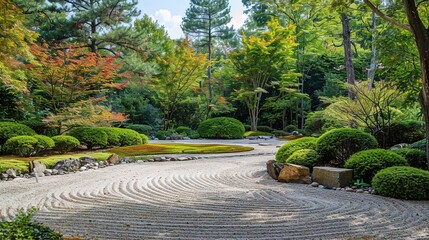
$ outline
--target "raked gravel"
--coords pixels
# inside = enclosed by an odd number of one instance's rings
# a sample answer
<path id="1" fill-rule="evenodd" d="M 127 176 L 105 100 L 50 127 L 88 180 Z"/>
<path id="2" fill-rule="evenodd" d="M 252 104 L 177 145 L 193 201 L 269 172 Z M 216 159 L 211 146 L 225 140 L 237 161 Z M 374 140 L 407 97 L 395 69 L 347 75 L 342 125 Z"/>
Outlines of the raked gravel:
<path id="1" fill-rule="evenodd" d="M 61 232 L 66 236 L 79 236 L 86 239 L 291 239 L 429 239 L 429 201 L 405 201 L 368 194 L 363 194 L 314 188 L 309 185 L 279 183 L 269 178 L 265 170 L 265 162 L 273 158 L 273 154 L 280 143 L 273 140 L 258 140 L 270 146 L 260 146 L 254 141 L 255 151 L 248 152 L 249 156 L 241 154 L 223 154 L 227 157 L 206 158 L 181 162 L 151 162 L 123 164 L 101 169 L 85 171 L 67 175 L 42 177 L 37 184 L 34 178 L 0 182 L 0 216 L 3 221 L 13 216 L 18 208 L 28 208 L 34 205 L 40 209 L 35 219 Z M 251 140 L 223 142 L 227 143 L 247 145 Z"/>

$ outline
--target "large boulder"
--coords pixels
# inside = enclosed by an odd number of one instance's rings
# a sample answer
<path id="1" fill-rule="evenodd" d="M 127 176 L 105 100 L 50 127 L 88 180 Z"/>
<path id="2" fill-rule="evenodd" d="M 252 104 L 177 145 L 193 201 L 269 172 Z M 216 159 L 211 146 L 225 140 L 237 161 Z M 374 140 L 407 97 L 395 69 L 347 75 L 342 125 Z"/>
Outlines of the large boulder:
<path id="1" fill-rule="evenodd" d="M 112 154 L 112 156 L 111 154 L 107 160 L 108 163 L 111 164 L 118 164 L 120 160 L 119 156 L 116 154 Z"/>
<path id="2" fill-rule="evenodd" d="M 79 158 L 80 162 L 81 167 L 82 166 L 91 165 L 95 165 L 97 162 L 95 158 L 88 156 L 83 156 L 85 157 L 81 157 Z"/>
<path id="3" fill-rule="evenodd" d="M 61 171 L 70 172 L 75 172 L 79 170 L 81 163 L 80 159 L 70 158 L 59 161 L 55 164 L 53 168 L 54 169 L 58 170 L 60 173 L 60 169 Z"/>
<path id="4" fill-rule="evenodd" d="M 283 166 L 283 164 L 280 164 L 278 163 L 274 160 L 270 160 L 266 163 L 267 169 L 267 173 L 268 171 L 269 176 L 276 180 L 278 180 L 278 177 Z"/>
<path id="5" fill-rule="evenodd" d="M 325 186 L 334 187 L 344 187 L 349 186 L 353 178 L 353 170 L 351 169 L 340 168 L 330 167 L 314 167 L 313 170 L 313 181 L 317 182 Z"/>
<path id="6" fill-rule="evenodd" d="M 290 164 L 286 163 L 283 167 L 279 174 L 278 179 L 279 182 L 295 183 L 299 183 L 310 184 L 311 182 L 310 171 L 308 167 L 300 166 L 301 165 Z"/>

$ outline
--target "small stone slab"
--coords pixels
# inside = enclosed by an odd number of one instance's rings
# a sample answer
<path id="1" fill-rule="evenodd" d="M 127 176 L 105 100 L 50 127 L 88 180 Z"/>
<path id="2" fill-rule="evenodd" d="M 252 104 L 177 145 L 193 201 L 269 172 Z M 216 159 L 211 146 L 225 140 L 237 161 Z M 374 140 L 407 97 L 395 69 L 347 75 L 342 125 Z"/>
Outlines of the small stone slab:
<path id="1" fill-rule="evenodd" d="M 39 176 L 43 175 L 47 168 L 45 164 L 43 162 L 36 160 L 30 161 L 30 165 L 29 167 L 31 172 L 35 171 L 38 175 Z"/>
<path id="2" fill-rule="evenodd" d="M 328 167 L 314 167 L 313 170 L 313 181 L 317 182 L 320 184 L 331 187 L 344 187 L 348 186 L 351 182 L 353 178 L 353 170 L 351 169 L 340 168 Z"/>
<path id="3" fill-rule="evenodd" d="M 112 154 L 107 160 L 108 163 L 111 164 L 118 164 L 120 160 L 118 155 L 116 154 Z"/>
<path id="4" fill-rule="evenodd" d="M 310 184 L 311 182 L 310 171 L 308 167 L 292 164 L 290 164 L 286 163 L 283 167 L 278 177 L 278 181 L 280 182 L 295 183 L 299 183 Z"/>

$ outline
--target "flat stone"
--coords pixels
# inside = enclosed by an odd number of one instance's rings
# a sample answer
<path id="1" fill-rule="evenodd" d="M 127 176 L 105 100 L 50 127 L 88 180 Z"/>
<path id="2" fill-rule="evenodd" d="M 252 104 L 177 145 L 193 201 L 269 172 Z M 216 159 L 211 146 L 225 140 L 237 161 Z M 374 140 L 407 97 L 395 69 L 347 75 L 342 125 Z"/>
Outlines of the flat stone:
<path id="1" fill-rule="evenodd" d="M 78 170 L 80 171 L 84 171 L 88 169 L 86 167 L 82 167 Z"/>
<path id="2" fill-rule="evenodd" d="M 8 175 L 8 178 L 16 178 L 17 176 L 16 171 L 13 169 L 7 169 L 5 173 Z"/>
<path id="3" fill-rule="evenodd" d="M 259 143 L 259 146 L 270 146 L 273 144 L 267 143 Z"/>
<path id="4" fill-rule="evenodd" d="M 185 161 L 189 159 L 186 157 L 180 157 L 176 159 L 178 160 L 176 161 Z"/>
<path id="5" fill-rule="evenodd" d="M 357 188 L 356 193 L 364 193 L 364 190 L 362 189 L 358 189 Z"/>
<path id="6" fill-rule="evenodd" d="M 346 190 L 344 191 L 349 192 L 354 192 L 355 190 L 349 187 L 348 187 L 344 189 Z"/>
<path id="7" fill-rule="evenodd" d="M 316 182 L 312 182 L 311 185 L 313 187 L 318 187 L 319 185 L 320 184 Z"/>
<path id="8" fill-rule="evenodd" d="M 30 172 L 36 171 L 39 176 L 40 174 L 45 172 L 47 168 L 45 164 L 43 162 L 36 160 L 34 160 L 29 162 L 29 168 Z"/>
<path id="9" fill-rule="evenodd" d="M 339 188 L 337 187 L 344 187 L 348 186 L 351 182 L 353 177 L 353 170 L 351 169 L 338 168 L 330 167 L 314 167 L 313 170 L 313 181 L 315 181 L 326 186 Z"/>
<path id="10" fill-rule="evenodd" d="M 279 182 L 295 183 L 299 183 L 310 184 L 311 182 L 310 171 L 308 167 L 292 164 L 284 164 L 283 168 L 282 169 L 279 174 L 278 179 Z"/>
<path id="11" fill-rule="evenodd" d="M 145 161 L 141 160 L 137 160 L 137 162 L 135 163 L 141 164 Z"/>

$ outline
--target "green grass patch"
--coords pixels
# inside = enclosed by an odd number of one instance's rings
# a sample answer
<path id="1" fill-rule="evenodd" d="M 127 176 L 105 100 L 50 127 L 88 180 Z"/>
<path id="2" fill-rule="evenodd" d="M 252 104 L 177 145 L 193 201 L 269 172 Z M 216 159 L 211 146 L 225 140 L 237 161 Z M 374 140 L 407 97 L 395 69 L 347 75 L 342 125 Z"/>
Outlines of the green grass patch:
<path id="1" fill-rule="evenodd" d="M 189 154 L 199 154 L 222 153 L 226 153 L 239 152 L 250 151 L 254 149 L 250 147 L 239 146 L 235 145 L 209 144 L 182 144 L 176 143 L 174 144 L 149 144 L 139 145 L 124 147 L 109 149 L 108 152 L 117 154 L 121 156 L 132 156 L 145 155 L 168 154 L 182 154 L 180 153 Z"/>
<path id="2" fill-rule="evenodd" d="M 279 140 L 290 140 L 288 141 L 298 139 L 303 137 L 304 136 L 294 135 L 289 135 L 291 136 L 278 137 Z"/>
<path id="3" fill-rule="evenodd" d="M 244 137 L 257 136 L 273 136 L 273 134 L 271 133 L 260 131 L 248 131 L 244 133 Z"/>
<path id="4" fill-rule="evenodd" d="M 6 170 L 11 168 L 17 170 L 21 172 L 28 172 L 29 162 L 33 160 L 39 160 L 43 162 L 46 166 L 51 167 L 59 161 L 63 160 L 67 158 L 78 158 L 88 156 L 94 157 L 97 161 L 101 161 L 106 160 L 112 154 L 105 152 L 94 152 L 90 153 L 70 154 L 56 155 L 44 157 L 33 157 L 25 158 L 14 156 L 0 156 L 0 172 L 4 172 Z"/>

